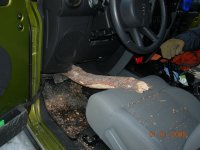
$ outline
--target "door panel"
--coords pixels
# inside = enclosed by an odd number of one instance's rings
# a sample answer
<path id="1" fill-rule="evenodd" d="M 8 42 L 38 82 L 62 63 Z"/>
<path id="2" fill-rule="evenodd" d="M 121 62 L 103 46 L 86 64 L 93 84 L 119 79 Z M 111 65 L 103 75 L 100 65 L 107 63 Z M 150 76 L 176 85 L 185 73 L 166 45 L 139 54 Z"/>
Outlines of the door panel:
<path id="1" fill-rule="evenodd" d="M 30 88 L 29 83 L 30 68 L 29 67 L 30 57 L 29 53 L 30 49 L 30 29 L 27 11 L 26 6 L 26 0 L 4 0 L 1 2 L 5 4 L 0 6 L 0 48 L 6 53 L 9 58 L 11 68 L 11 72 L 10 77 L 8 83 L 2 93 L 0 97 L 0 116 L 11 109 L 20 104 L 26 102 L 29 98 L 29 92 Z M 5 74 L 0 74 L 0 79 L 5 78 Z M 1 69 L 7 67 L 0 65 Z M 8 2 L 8 4 L 5 3 Z"/>
<path id="2" fill-rule="evenodd" d="M 10 0 L 0 0 L 0 6 L 4 6 L 8 5 L 9 1 Z"/>

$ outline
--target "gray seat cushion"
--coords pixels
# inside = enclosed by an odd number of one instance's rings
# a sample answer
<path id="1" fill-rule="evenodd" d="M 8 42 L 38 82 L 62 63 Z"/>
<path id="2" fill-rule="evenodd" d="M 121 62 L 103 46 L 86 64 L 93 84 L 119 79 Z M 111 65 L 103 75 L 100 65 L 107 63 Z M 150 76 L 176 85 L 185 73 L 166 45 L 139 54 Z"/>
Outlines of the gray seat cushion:
<path id="1" fill-rule="evenodd" d="M 161 79 L 155 76 L 152 76 L 142 79 L 152 87 L 152 89 L 142 94 L 136 93 L 137 92 L 121 89 L 110 90 L 98 93 L 90 97 L 86 112 L 87 119 L 90 125 L 103 141 L 112 149 L 119 150 L 117 149 L 140 150 L 182 150 L 188 138 L 192 134 L 194 129 L 200 124 L 200 103 L 193 95 L 181 89 L 170 86 Z M 189 148 L 191 142 L 187 145 Z M 200 142 L 196 147 L 200 146 Z"/>

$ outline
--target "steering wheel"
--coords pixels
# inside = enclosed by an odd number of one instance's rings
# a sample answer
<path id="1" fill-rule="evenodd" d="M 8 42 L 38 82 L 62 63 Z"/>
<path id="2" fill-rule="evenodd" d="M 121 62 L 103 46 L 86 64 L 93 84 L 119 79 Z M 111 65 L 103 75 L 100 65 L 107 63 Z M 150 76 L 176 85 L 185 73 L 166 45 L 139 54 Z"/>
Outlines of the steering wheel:
<path id="1" fill-rule="evenodd" d="M 166 31 L 166 25 L 167 17 L 166 12 L 165 1 L 163 0 L 158 0 L 160 5 L 161 13 L 161 23 L 159 33 L 156 35 L 149 27 L 151 23 L 152 19 L 151 6 L 149 2 L 149 0 L 110 0 L 110 6 L 111 16 L 115 29 L 123 44 L 131 51 L 140 54 L 147 54 L 152 52 L 156 50 L 161 44 L 164 38 Z M 147 38 L 151 40 L 152 43 L 149 45 L 144 45 L 144 43 L 142 39 L 142 36 L 146 36 Z"/>

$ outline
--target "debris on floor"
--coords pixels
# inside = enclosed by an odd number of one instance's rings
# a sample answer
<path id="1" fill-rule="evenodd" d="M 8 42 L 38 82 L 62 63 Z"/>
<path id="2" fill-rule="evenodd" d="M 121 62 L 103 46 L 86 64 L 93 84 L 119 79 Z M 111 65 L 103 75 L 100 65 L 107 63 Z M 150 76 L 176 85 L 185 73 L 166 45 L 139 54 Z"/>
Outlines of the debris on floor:
<path id="1" fill-rule="evenodd" d="M 46 107 L 50 115 L 55 121 L 63 130 L 68 136 L 71 139 L 82 148 L 80 149 L 86 150 L 90 150 L 94 149 L 94 147 L 87 144 L 82 140 L 82 134 L 85 130 L 89 128 L 89 124 L 87 122 L 85 114 L 86 107 L 88 100 L 89 96 L 93 94 L 94 91 L 90 91 L 90 89 L 86 89 L 80 85 L 70 80 L 67 80 L 62 83 L 58 83 L 56 84 L 51 80 L 47 80 L 45 83 L 44 92 L 43 90 L 43 95 L 45 102 Z"/>
<path id="2" fill-rule="evenodd" d="M 81 86 L 72 82 L 67 81 L 58 85 L 55 84 L 53 85 L 49 83 L 46 83 L 44 91 L 44 94 L 46 107 L 50 114 L 57 123 L 62 127 L 69 137 L 73 139 L 77 138 L 77 135 L 86 128 L 87 128 L 88 124 L 85 117 L 85 109 L 87 102 L 87 97 L 81 93 L 82 91 Z"/>

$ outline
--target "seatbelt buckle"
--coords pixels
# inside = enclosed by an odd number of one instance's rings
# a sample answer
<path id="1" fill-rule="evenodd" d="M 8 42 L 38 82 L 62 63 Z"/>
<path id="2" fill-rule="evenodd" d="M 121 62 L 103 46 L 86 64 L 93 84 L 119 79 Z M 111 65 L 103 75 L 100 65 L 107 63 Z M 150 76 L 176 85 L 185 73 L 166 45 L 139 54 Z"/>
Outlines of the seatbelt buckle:
<path id="1" fill-rule="evenodd" d="M 143 64 L 144 57 L 136 57 L 135 60 L 136 64 L 141 65 L 139 64 Z"/>

